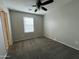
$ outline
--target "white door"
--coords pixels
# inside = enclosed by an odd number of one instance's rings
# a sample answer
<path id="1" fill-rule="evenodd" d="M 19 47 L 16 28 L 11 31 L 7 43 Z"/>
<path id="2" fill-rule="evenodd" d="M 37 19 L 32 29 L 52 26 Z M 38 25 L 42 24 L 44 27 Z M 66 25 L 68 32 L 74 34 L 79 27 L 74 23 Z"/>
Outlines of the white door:
<path id="1" fill-rule="evenodd" d="M 0 19 L 0 59 L 3 59 L 6 54 L 6 51 L 4 41 L 3 31 L 2 27 L 1 16 Z"/>

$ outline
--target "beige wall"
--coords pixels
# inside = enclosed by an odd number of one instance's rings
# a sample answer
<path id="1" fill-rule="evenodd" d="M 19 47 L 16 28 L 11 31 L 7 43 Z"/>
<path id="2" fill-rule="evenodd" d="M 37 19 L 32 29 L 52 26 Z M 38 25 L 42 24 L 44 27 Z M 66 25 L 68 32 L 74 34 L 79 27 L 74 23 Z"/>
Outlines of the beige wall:
<path id="1" fill-rule="evenodd" d="M 5 46 L 4 40 L 3 33 L 1 26 L 1 23 L 0 26 L 0 30 L 1 28 L 0 33 L 0 59 L 5 59 L 5 57 L 7 53 Z M 8 9 L 5 7 L 4 2 L 3 0 L 0 0 L 0 12 L 2 10 L 6 12 L 8 15 Z M 1 21 L 1 16 L 0 18 L 0 23 Z"/>
<path id="2" fill-rule="evenodd" d="M 9 33 L 8 32 L 9 36 L 9 40 L 8 38 L 9 41 L 9 44 L 12 45 L 13 44 L 12 39 L 11 27 L 10 22 L 9 11 L 4 2 L 4 0 L 0 0 L 0 10 L 4 11 L 7 15 L 8 21 L 9 31 L 8 29 Z"/>
<path id="3" fill-rule="evenodd" d="M 14 41 L 16 41 L 28 39 L 37 37 L 42 36 L 43 36 L 43 16 L 39 15 L 30 14 L 22 12 L 16 11 L 11 11 L 10 9 L 11 22 L 12 29 Z M 34 19 L 34 32 L 32 33 L 24 33 L 24 26 L 23 21 L 23 17 L 33 17 Z"/>
<path id="4" fill-rule="evenodd" d="M 51 11 L 46 14 L 44 20 L 44 26 L 45 36 L 60 42 L 62 42 L 62 43 L 72 47 L 79 50 L 79 0 L 72 0 L 72 1 L 64 5 L 62 5 L 59 7 L 54 5 L 54 6 L 51 10 Z M 64 3 L 61 1 L 60 1 L 60 2 Z"/>

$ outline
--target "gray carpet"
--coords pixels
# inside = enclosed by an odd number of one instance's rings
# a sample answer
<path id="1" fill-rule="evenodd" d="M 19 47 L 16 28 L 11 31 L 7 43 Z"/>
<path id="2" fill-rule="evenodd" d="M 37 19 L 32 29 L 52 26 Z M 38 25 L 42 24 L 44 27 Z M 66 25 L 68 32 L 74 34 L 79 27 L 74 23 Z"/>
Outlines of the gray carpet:
<path id="1" fill-rule="evenodd" d="M 14 44 L 14 47 L 10 48 L 8 52 L 8 57 L 5 58 L 7 59 L 79 59 L 79 51 L 76 50 L 72 48 L 66 46 L 62 44 L 52 40 L 44 37 L 39 37 L 41 38 L 30 39 L 25 41 L 17 42 Z"/>

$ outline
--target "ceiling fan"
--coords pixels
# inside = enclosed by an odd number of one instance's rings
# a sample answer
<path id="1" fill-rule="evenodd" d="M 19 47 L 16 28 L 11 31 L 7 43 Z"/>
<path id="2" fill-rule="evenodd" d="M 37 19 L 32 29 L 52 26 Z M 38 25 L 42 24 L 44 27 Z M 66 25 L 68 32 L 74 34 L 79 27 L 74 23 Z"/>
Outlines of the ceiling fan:
<path id="1" fill-rule="evenodd" d="M 36 5 L 33 5 L 33 7 L 36 7 L 35 12 L 36 12 L 41 9 L 45 11 L 47 11 L 47 8 L 43 7 L 43 6 L 51 3 L 55 1 L 53 0 L 48 0 L 44 2 L 40 1 L 42 0 L 37 0 Z"/>

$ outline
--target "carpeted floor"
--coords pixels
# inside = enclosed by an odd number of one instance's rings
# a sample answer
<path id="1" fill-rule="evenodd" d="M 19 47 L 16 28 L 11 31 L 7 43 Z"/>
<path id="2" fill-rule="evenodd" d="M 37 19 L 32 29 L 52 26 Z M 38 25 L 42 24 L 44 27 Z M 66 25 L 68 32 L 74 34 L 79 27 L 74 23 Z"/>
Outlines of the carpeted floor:
<path id="1" fill-rule="evenodd" d="M 50 39 L 44 37 L 40 37 L 40 38 L 31 39 L 19 42 L 16 42 L 14 45 L 14 47 L 10 48 L 8 52 L 8 57 L 5 58 L 7 59 L 79 59 L 79 51 L 76 50 L 66 46 L 60 43 L 54 41 Z"/>

